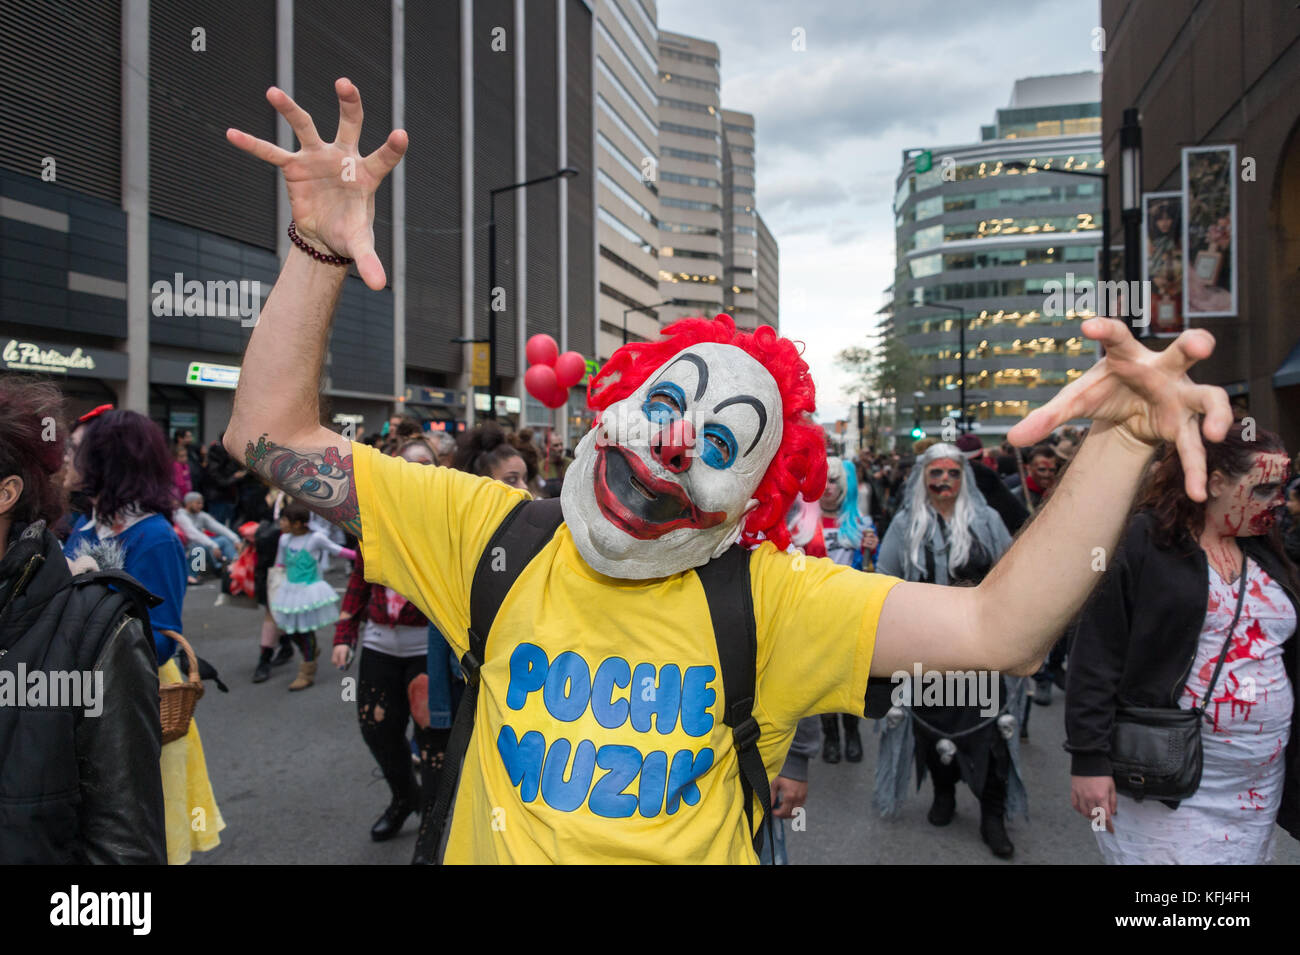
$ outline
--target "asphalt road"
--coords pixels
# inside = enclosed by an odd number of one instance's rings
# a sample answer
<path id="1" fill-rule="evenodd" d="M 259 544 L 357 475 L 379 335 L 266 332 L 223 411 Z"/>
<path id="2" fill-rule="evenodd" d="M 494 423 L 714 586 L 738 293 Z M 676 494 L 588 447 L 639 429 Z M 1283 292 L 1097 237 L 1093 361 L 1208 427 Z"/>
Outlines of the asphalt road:
<path id="1" fill-rule="evenodd" d="M 408 864 L 413 849 L 415 822 L 410 819 L 400 837 L 378 845 L 369 839 L 369 828 L 388 803 L 388 791 L 359 734 L 354 703 L 343 701 L 342 677 L 355 676 L 356 668 L 341 674 L 327 662 L 331 632 L 320 631 L 324 656 L 315 686 L 295 694 L 286 690 L 296 671 L 296 662 L 276 669 L 268 683 L 250 683 L 257 657 L 260 611 L 213 606 L 218 592 L 213 582 L 190 588 L 185 607 L 185 633 L 201 655 L 214 664 L 231 691 L 223 695 L 211 684 L 196 713 L 217 801 L 226 824 L 219 848 L 194 855 L 193 864 Z M 932 793 L 930 786 L 911 796 L 900 818 L 885 823 L 869 809 L 877 742 L 871 721 L 862 722 L 865 759 L 859 764 L 812 762 L 804 832 L 786 831 L 791 864 L 1101 864 L 1090 824 L 1070 809 L 1068 763 L 1063 747 L 1063 698 L 1057 693 L 1052 707 L 1036 707 L 1030 719 L 1030 739 L 1022 745 L 1022 764 L 1030 801 L 1030 820 L 1007 825 L 1017 853 L 1008 863 L 994 858 L 980 839 L 978 801 L 964 785 L 958 787 L 957 814 L 951 826 L 938 830 L 925 821 Z M 1300 864 L 1300 845 L 1279 829 L 1277 863 Z M 336 570 L 327 577 L 340 589 L 345 578 Z"/>

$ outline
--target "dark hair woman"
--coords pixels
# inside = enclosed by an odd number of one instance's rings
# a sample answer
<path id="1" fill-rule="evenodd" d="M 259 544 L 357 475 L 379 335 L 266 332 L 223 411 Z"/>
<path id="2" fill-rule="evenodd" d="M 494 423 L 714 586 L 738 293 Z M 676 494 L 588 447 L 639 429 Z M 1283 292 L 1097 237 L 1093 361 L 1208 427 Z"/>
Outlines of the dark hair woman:
<path id="1" fill-rule="evenodd" d="M 1275 821 L 1300 839 L 1300 737 L 1294 724 L 1293 685 L 1297 675 L 1296 626 L 1300 584 L 1277 539 L 1275 523 L 1291 464 L 1278 436 L 1237 423 L 1221 443 L 1206 445 L 1208 500 L 1198 503 L 1185 495 L 1180 458 L 1169 448 L 1155 464 L 1140 504 L 1102 582 L 1078 618 L 1068 672 L 1066 702 L 1067 748 L 1072 754 L 1072 804 L 1090 820 L 1105 819 L 1106 829 L 1096 833 L 1106 863 L 1262 863 L 1272 858 Z M 1204 767 L 1198 790 L 1173 808 L 1155 799 L 1136 800 L 1117 792 L 1112 772 L 1110 739 L 1118 705 L 1197 708 L 1209 694 L 1200 728 Z"/>
<path id="2" fill-rule="evenodd" d="M 165 856 L 163 791 L 159 771 L 161 735 L 154 643 L 138 617 L 125 614 L 105 627 L 87 628 L 80 595 L 94 587 L 75 587 L 57 538 L 46 528 L 63 513 L 59 474 L 64 465 L 60 394 L 55 386 L 14 377 L 0 378 L 0 670 L 11 679 L 19 671 L 93 674 L 94 699 L 84 695 L 76 707 L 52 697 L 43 705 L 0 706 L 0 863 L 162 863 Z"/>
<path id="3" fill-rule="evenodd" d="M 416 606 L 390 588 L 366 582 L 363 560 L 359 554 L 354 561 L 333 640 L 332 661 L 339 669 L 350 667 L 358 642 L 361 648 L 356 700 L 362 736 L 391 790 L 390 803 L 370 830 L 373 841 L 387 841 L 398 834 L 408 817 L 421 808 L 442 761 L 450 734 L 449 725 L 434 728 L 429 725 L 427 655 L 431 637 L 429 620 Z M 434 462 L 432 450 L 423 438 L 407 441 L 396 455 L 415 464 L 432 466 Z M 412 725 L 420 767 L 420 779 L 413 774 L 410 748 L 406 734 L 408 725 Z M 449 650 L 440 635 L 436 636 L 444 656 Z"/>
<path id="4" fill-rule="evenodd" d="M 523 490 L 529 490 L 527 465 L 519 450 L 511 443 L 502 429 L 494 424 L 485 424 L 464 434 L 452 465 L 455 469 L 494 479 Z"/>
<path id="5" fill-rule="evenodd" d="M 184 679 L 173 657 L 178 645 L 163 630 L 181 631 L 187 571 L 184 549 L 168 517 L 176 506 L 171 451 L 159 426 L 137 412 L 116 409 L 101 416 L 89 426 L 74 459 L 84 492 L 94 505 L 90 515 L 70 534 L 63 551 L 71 559 L 87 549 L 111 544 L 121 549 L 123 569 L 163 601 L 150 611 L 160 682 L 176 683 Z M 196 722 L 192 720 L 187 735 L 163 747 L 161 758 L 164 793 L 166 797 L 168 863 L 185 864 L 194 850 L 205 851 L 217 846 L 224 825 L 211 790 Z M 203 810 L 204 826 L 191 827 L 196 807 Z"/>

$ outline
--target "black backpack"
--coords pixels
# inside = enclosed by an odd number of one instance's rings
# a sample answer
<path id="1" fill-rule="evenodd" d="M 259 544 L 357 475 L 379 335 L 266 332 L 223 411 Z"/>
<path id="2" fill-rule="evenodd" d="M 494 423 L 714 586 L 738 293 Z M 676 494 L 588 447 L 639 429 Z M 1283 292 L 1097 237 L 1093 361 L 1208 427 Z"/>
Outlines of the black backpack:
<path id="1" fill-rule="evenodd" d="M 441 860 L 447 821 L 474 725 L 479 686 L 479 670 L 485 657 L 486 639 L 499 608 L 523 570 L 549 542 L 563 520 L 559 498 L 521 502 L 502 520 L 480 557 L 472 583 L 470 605 L 469 649 L 459 662 L 468 682 L 456 714 L 435 796 L 425 806 L 413 860 L 417 864 L 431 864 Z M 771 825 L 771 788 L 758 748 L 760 729 L 752 714 L 756 676 L 756 629 L 748 564 L 750 551 L 737 546 L 695 570 L 704 588 L 719 654 L 725 703 L 724 724 L 731 728 L 738 759 L 745 811 L 757 853 L 765 840 L 773 853 L 771 838 L 765 839 L 765 827 L 754 828 L 752 801 L 757 794 L 766 824 Z M 493 555 L 504 555 L 506 568 L 493 567 Z"/>

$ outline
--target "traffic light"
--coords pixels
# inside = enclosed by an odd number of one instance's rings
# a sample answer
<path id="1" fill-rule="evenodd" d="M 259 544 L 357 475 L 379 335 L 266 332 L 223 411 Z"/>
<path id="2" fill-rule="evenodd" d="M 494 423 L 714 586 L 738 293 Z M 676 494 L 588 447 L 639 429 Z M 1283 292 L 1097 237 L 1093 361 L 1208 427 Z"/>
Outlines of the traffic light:
<path id="1" fill-rule="evenodd" d="M 926 437 L 926 430 L 918 425 L 911 430 L 910 435 L 913 440 L 920 440 Z"/>

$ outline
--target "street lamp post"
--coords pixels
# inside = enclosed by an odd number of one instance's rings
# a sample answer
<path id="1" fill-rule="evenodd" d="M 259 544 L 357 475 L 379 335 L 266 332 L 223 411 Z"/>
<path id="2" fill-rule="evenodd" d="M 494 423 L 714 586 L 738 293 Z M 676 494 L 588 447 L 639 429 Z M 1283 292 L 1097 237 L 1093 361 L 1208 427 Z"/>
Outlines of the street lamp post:
<path id="1" fill-rule="evenodd" d="M 1141 202 L 1142 188 L 1142 138 L 1137 108 L 1126 108 L 1123 114 L 1123 120 L 1120 130 L 1120 179 L 1122 218 L 1124 231 L 1125 281 L 1130 284 L 1139 281 L 1141 276 L 1141 249 L 1140 232 L 1142 216 Z M 1127 321 L 1132 328 L 1131 316 Z"/>
<path id="2" fill-rule="evenodd" d="M 628 315 L 633 312 L 648 312 L 652 309 L 668 305 L 677 305 L 677 299 L 670 299 L 653 305 L 639 306 L 626 309 L 623 312 L 622 343 L 624 345 L 628 344 L 628 325 L 627 323 Z"/>
<path id="3" fill-rule="evenodd" d="M 488 246 L 489 263 L 488 268 L 488 294 L 487 299 L 488 317 L 489 367 L 489 407 L 488 416 L 492 421 L 497 418 L 495 400 L 498 388 L 497 361 L 496 312 L 493 306 L 494 291 L 496 287 L 496 235 L 495 200 L 498 194 L 505 193 L 561 178 L 571 178 L 578 175 L 577 169 L 566 167 L 554 173 L 522 182 L 492 189 L 489 193 Z M 521 413 L 521 425 L 524 418 Z"/>

